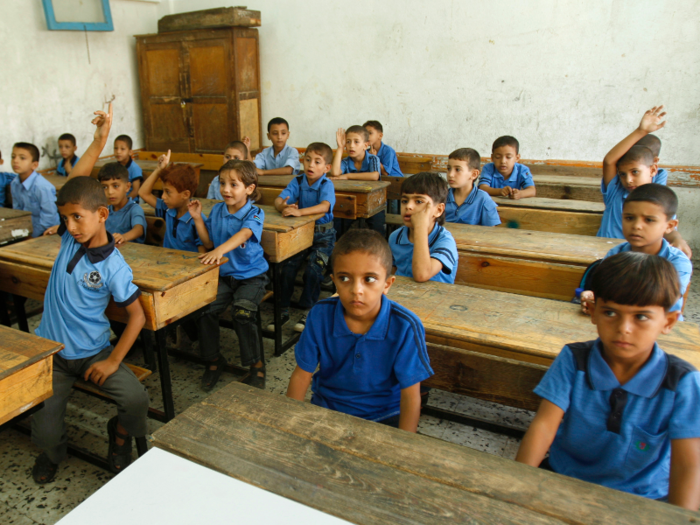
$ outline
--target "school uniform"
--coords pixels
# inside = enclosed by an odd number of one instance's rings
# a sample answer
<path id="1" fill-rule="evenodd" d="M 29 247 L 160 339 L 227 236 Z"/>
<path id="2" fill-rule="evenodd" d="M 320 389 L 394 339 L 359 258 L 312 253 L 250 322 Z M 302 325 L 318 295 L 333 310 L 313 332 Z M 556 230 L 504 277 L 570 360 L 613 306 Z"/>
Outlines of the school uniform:
<path id="1" fill-rule="evenodd" d="M 112 297 L 118 307 L 127 307 L 139 298 L 140 291 L 133 283 L 132 271 L 115 245 L 113 237 L 108 233 L 108 244 L 97 248 L 87 248 L 75 241 L 62 223 L 57 233 L 61 238 L 61 245 L 48 282 L 44 302 L 44 312 L 36 334 L 47 339 L 62 343 L 65 348 L 53 357 L 53 396 L 44 402 L 44 407 L 32 417 L 32 439 L 48 456 L 53 463 L 58 463 L 66 457 L 67 439 L 64 418 L 67 403 L 73 384 L 91 365 L 108 357 L 113 348 L 110 344 L 110 325 L 104 311 Z M 107 378 L 101 389 L 116 400 L 118 407 L 119 421 L 129 434 L 136 437 L 146 436 L 147 430 L 146 419 L 149 401 L 145 388 L 126 365 L 121 363 L 117 371 Z"/>
<path id="2" fill-rule="evenodd" d="M 320 301 L 310 312 L 306 327 L 295 348 L 296 363 L 305 372 L 314 373 L 312 385 L 313 394 L 311 402 L 316 405 L 373 421 L 382 421 L 399 415 L 401 391 L 433 376 L 425 341 L 425 331 L 419 318 L 409 310 L 382 295 L 380 312 L 367 334 L 356 334 L 350 331 L 345 320 L 343 308 L 338 296 Z"/>
<path id="3" fill-rule="evenodd" d="M 79 156 L 74 155 L 69 159 L 61 159 L 57 166 L 56 171 L 57 175 L 64 176 L 68 176 L 65 166 L 66 161 L 68 161 L 72 169 L 76 165 L 79 160 Z"/>
<path id="4" fill-rule="evenodd" d="M 400 168 L 396 152 L 393 148 L 383 143 L 381 145 L 376 155 L 384 168 L 388 176 L 397 177 L 402 177 L 404 176 Z"/>
<path id="5" fill-rule="evenodd" d="M 379 158 L 365 150 L 365 154 L 360 169 L 357 169 L 353 160 L 349 156 L 341 160 L 341 173 L 344 174 L 378 172 L 381 180 L 381 167 Z M 366 224 L 372 229 L 384 235 L 385 221 L 386 212 L 384 210 L 365 220 Z M 335 229 L 339 232 L 344 230 L 343 226 L 348 226 L 353 220 L 345 219 L 335 219 Z"/>
<path id="6" fill-rule="evenodd" d="M 676 268 L 679 278 L 681 296 L 669 311 L 681 311 L 683 306 L 683 296 L 690 282 L 693 269 L 690 259 L 679 249 L 672 246 L 664 239 L 662 239 L 662 246 L 657 255 L 668 260 Z M 631 246 L 629 242 L 625 242 L 613 248 L 603 258 L 607 258 L 618 253 L 631 251 Z M 679 320 L 683 321 L 683 316 L 679 315 Z"/>
<path id="7" fill-rule="evenodd" d="M 649 359 L 632 379 L 622 386 L 602 356 L 602 344 L 599 340 L 566 345 L 533 392 L 566 411 L 549 452 L 549 464 L 555 472 L 612 488 L 653 499 L 665 498 L 668 494 L 671 447 L 671 440 L 700 437 L 700 419 L 696 416 L 700 401 L 700 374 L 693 366 L 679 358 L 664 352 L 656 343 Z"/>
<path id="8" fill-rule="evenodd" d="M 270 170 L 277 169 L 289 166 L 293 169 L 293 173 L 298 173 L 300 169 L 299 153 L 297 149 L 286 144 L 277 156 L 275 155 L 273 146 L 266 148 L 257 155 L 254 161 L 257 168 L 263 170 Z"/>
<path id="9" fill-rule="evenodd" d="M 454 189 L 450 187 L 447 197 L 445 211 L 445 218 L 447 222 L 475 225 L 490 226 L 496 226 L 502 224 L 497 209 L 497 205 L 488 193 L 479 189 L 475 183 L 473 188 L 463 203 L 458 206 L 454 197 Z"/>
<path id="10" fill-rule="evenodd" d="M 59 224 L 59 217 L 56 205 L 56 188 L 38 173 L 34 171 L 23 183 L 18 176 L 11 181 L 11 189 L 14 209 L 30 211 L 32 215 L 32 237 L 41 236 L 47 228 Z"/>
<path id="11" fill-rule="evenodd" d="M 207 195 L 206 199 L 220 200 L 224 200 L 221 193 L 220 184 L 220 180 L 218 175 L 216 175 L 210 184 L 208 188 Z"/>
<path id="12" fill-rule="evenodd" d="M 479 185 L 485 184 L 493 188 L 499 189 L 508 186 L 520 190 L 535 186 L 531 173 L 528 167 L 522 164 L 516 163 L 511 174 L 507 179 L 498 171 L 493 163 L 488 163 L 483 167 L 479 181 Z"/>
<path id="13" fill-rule="evenodd" d="M 320 293 L 320 287 L 334 247 L 336 234 L 332 211 L 336 201 L 333 183 L 324 174 L 310 186 L 306 174 L 301 174 L 293 179 L 281 193 L 280 198 L 285 199 L 289 197 L 288 204 L 297 204 L 300 209 L 312 207 L 326 201 L 330 203 L 329 211 L 315 222 L 314 239 L 311 247 L 291 257 L 284 262 L 281 271 L 282 280 L 281 301 L 283 309 L 289 307 L 294 288 L 296 274 L 303 262 L 307 260 L 307 265 L 304 275 L 304 287 L 298 303 L 303 308 L 311 308 L 318 300 Z"/>
<path id="14" fill-rule="evenodd" d="M 144 243 L 146 236 L 146 227 L 147 229 L 145 214 L 141 206 L 132 200 L 127 200 L 126 205 L 119 210 L 115 212 L 112 205 L 108 206 L 109 214 L 105 224 L 107 231 L 113 234 L 117 233 L 122 235 L 130 231 L 137 225 L 143 226 L 143 235 L 133 241 L 139 243 Z"/>
<path id="15" fill-rule="evenodd" d="M 17 176 L 17 174 L 10 172 L 0 172 L 0 207 L 5 207 L 6 203 L 6 188 Z"/>
<path id="16" fill-rule="evenodd" d="M 143 174 L 142 169 L 131 157 L 125 166 L 129 174 L 129 182 L 133 185 L 134 182 L 139 181 L 143 184 Z M 133 194 L 133 190 L 130 194 L 130 198 L 137 203 L 139 202 L 139 198 L 137 193 Z"/>
<path id="17" fill-rule="evenodd" d="M 430 257 L 436 259 L 442 263 L 442 270 L 431 279 L 431 281 L 442 282 L 453 284 L 455 280 L 458 264 L 458 256 L 456 243 L 451 233 L 445 228 L 436 223 L 428 238 Z M 403 226 L 392 233 L 389 239 L 389 243 L 393 258 L 393 265 L 397 267 L 396 276 L 405 276 L 413 278 L 412 266 L 414 245 L 409 239 L 409 227 Z"/>
<path id="18" fill-rule="evenodd" d="M 157 201 L 155 211 L 156 216 L 165 219 L 166 223 L 166 230 L 163 245 L 166 248 L 186 251 L 197 252 L 202 243 L 198 236 L 194 222 L 188 210 L 181 218 L 176 218 L 177 210 L 168 208 L 162 199 L 158 198 Z M 202 214 L 205 219 L 206 217 Z"/>

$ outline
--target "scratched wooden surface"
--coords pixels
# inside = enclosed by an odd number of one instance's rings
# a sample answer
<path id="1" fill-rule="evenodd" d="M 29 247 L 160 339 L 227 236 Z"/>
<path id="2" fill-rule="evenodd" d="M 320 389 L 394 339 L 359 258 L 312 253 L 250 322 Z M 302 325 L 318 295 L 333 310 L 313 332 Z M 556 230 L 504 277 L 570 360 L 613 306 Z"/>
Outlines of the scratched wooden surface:
<path id="1" fill-rule="evenodd" d="M 15 210 L 11 208 L 0 207 L 0 244 L 23 239 L 31 236 L 32 232 L 32 227 L 31 212 L 19 210 Z"/>
<path id="2" fill-rule="evenodd" d="M 390 186 L 390 182 L 377 181 L 341 180 L 332 180 L 337 193 L 369 193 L 386 188 Z M 287 176 L 263 176 L 259 177 L 258 182 L 260 187 L 286 187 L 295 176 L 289 175 Z"/>
<path id="3" fill-rule="evenodd" d="M 541 197 L 528 198 L 515 200 L 501 197 L 493 197 L 493 200 L 501 207 L 528 208 L 586 213 L 590 213 L 602 215 L 605 209 L 605 205 L 601 202 L 580 201 L 568 199 L 557 199 Z"/>
<path id="4" fill-rule="evenodd" d="M 148 177 L 157 168 L 158 164 L 157 160 L 151 160 L 133 159 L 133 162 L 137 164 L 142 170 L 144 177 Z M 112 162 L 116 162 L 116 158 L 100 158 L 95 164 L 91 173 L 91 176 L 96 178 L 101 168 L 105 165 Z M 202 165 L 201 163 L 183 162 L 172 162 L 175 164 L 183 164 L 192 166 L 197 171 L 201 170 Z"/>
<path id="5" fill-rule="evenodd" d="M 602 221 L 602 214 L 530 208 L 522 208 L 499 206 L 498 211 L 501 221 L 500 228 L 514 228 L 535 231 L 581 235 L 596 236 Z"/>

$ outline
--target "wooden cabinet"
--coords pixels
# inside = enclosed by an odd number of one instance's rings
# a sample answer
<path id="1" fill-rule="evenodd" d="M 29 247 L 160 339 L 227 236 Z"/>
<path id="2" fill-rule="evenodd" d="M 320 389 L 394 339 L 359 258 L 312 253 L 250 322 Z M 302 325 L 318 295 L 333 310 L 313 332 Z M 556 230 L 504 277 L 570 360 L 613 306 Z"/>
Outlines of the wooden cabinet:
<path id="1" fill-rule="evenodd" d="M 257 29 L 234 27 L 222 29 L 188 31 L 136 36 L 146 148 L 151 151 L 165 151 L 169 149 L 177 152 L 222 153 L 227 143 L 248 136 L 251 140 L 251 151 L 261 149 L 259 42 Z"/>

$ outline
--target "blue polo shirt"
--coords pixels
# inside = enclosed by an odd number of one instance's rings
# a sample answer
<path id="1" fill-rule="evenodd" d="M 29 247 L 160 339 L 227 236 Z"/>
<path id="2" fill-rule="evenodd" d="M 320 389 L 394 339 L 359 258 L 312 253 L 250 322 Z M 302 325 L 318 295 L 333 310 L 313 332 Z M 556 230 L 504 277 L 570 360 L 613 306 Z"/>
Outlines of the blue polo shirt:
<path id="1" fill-rule="evenodd" d="M 380 311 L 371 328 L 364 334 L 357 334 L 350 331 L 345 320 L 343 307 L 338 297 L 332 297 L 318 302 L 309 313 L 307 324 L 295 348 L 296 364 L 307 373 L 314 373 L 312 387 L 313 394 L 311 402 L 316 405 L 373 421 L 379 421 L 398 415 L 400 411 L 401 390 L 412 386 L 432 376 L 425 340 L 425 332 L 419 317 L 405 308 L 382 295 Z"/>
<path id="2" fill-rule="evenodd" d="M 306 173 L 293 178 L 280 195 L 283 200 L 289 196 L 288 204 L 293 204 L 298 203 L 298 208 L 303 209 L 318 205 L 325 201 L 330 203 L 330 210 L 315 222 L 318 226 L 333 221 L 333 215 L 332 211 L 336 201 L 334 186 L 332 182 L 326 177 L 326 174 L 322 175 L 313 185 L 309 185 Z"/>
<path id="3" fill-rule="evenodd" d="M 229 260 L 220 267 L 220 276 L 231 276 L 238 280 L 246 279 L 257 276 L 267 271 L 269 266 L 264 257 L 264 252 L 260 243 L 263 230 L 264 216 L 264 211 L 247 200 L 245 205 L 234 214 L 229 213 L 226 203 L 219 203 L 215 204 L 205 222 L 211 240 L 216 248 L 220 246 L 244 228 L 248 228 L 253 232 L 249 240 L 225 255 Z"/>
<path id="4" fill-rule="evenodd" d="M 0 172 L 0 207 L 5 207 L 6 201 L 6 187 L 11 184 L 13 180 L 17 177 L 17 174 L 10 172 Z"/>
<path id="5" fill-rule="evenodd" d="M 125 166 L 129 174 L 129 182 L 133 184 L 135 181 L 139 181 L 143 182 L 143 174 L 142 169 L 131 157 Z M 129 196 L 133 201 L 137 203 L 139 202 L 139 198 L 137 193 L 133 193 L 133 189 L 129 192 Z"/>
<path id="6" fill-rule="evenodd" d="M 455 241 L 451 233 L 445 228 L 436 223 L 428 238 L 430 257 L 442 262 L 442 270 L 431 279 L 431 281 L 443 282 L 453 284 L 455 280 L 458 263 L 458 255 Z M 409 228 L 403 226 L 392 233 L 389 239 L 389 243 L 392 253 L 394 266 L 397 268 L 396 275 L 413 278 L 412 263 L 414 245 L 409 239 Z"/>
<path id="7" fill-rule="evenodd" d="M 506 186 L 521 190 L 535 185 L 530 171 L 528 167 L 522 164 L 516 163 L 509 178 L 506 181 L 503 176 L 495 167 L 494 163 L 488 163 L 483 167 L 478 185 L 485 184 L 493 188 L 502 188 Z"/>
<path id="8" fill-rule="evenodd" d="M 47 228 L 59 224 L 59 217 L 56 205 L 56 190 L 54 186 L 38 173 L 34 171 L 23 183 L 18 176 L 11 181 L 11 189 L 13 200 L 13 208 L 31 212 L 32 216 L 32 237 L 41 236 Z"/>
<path id="9" fill-rule="evenodd" d="M 221 193 L 220 184 L 220 180 L 218 175 L 216 175 L 210 184 L 207 193 L 207 199 L 219 200 L 223 200 L 223 197 Z"/>
<path id="10" fill-rule="evenodd" d="M 680 288 L 681 296 L 675 304 L 671 307 L 669 311 L 681 311 L 683 304 L 683 296 L 690 282 L 693 269 L 690 259 L 679 249 L 672 246 L 664 239 L 662 239 L 662 246 L 657 255 L 668 260 L 676 269 L 679 276 Z M 613 248 L 603 257 L 607 258 L 618 253 L 631 251 L 631 246 L 627 241 Z M 683 320 L 682 314 L 678 320 Z"/>
<path id="11" fill-rule="evenodd" d="M 166 223 L 166 231 L 163 246 L 166 248 L 194 252 L 198 252 L 198 247 L 202 245 L 196 230 L 194 222 L 188 210 L 181 218 L 176 218 L 177 213 L 177 209 L 169 209 L 165 204 L 163 200 L 158 198 L 155 211 L 156 216 L 165 219 Z M 206 219 L 206 215 L 202 214 L 203 218 Z"/>
<path id="12" fill-rule="evenodd" d="M 396 153 L 394 149 L 384 143 L 382 143 L 376 155 L 389 176 L 396 177 L 403 177 L 403 173 L 401 171 Z"/>
<path id="13" fill-rule="evenodd" d="M 293 173 L 298 173 L 300 169 L 299 153 L 297 149 L 285 144 L 281 152 L 275 157 L 273 146 L 266 148 L 257 155 L 254 161 L 257 168 L 263 170 L 269 170 L 282 168 L 288 166 L 293 168 Z"/>
<path id="14" fill-rule="evenodd" d="M 667 185 L 668 175 L 668 171 L 663 168 L 659 168 L 656 175 L 654 176 L 653 181 L 653 182 L 658 184 Z"/>
<path id="15" fill-rule="evenodd" d="M 602 356 L 602 344 L 599 340 L 566 345 L 533 392 L 564 410 L 565 414 L 550 449 L 549 461 L 552 469 L 558 473 L 653 499 L 667 497 L 669 486 L 670 440 L 700 437 L 700 419 L 697 412 L 700 401 L 700 374 L 693 366 L 679 358 L 665 353 L 655 344 L 649 359 L 632 379 L 622 386 Z"/>
<path id="16" fill-rule="evenodd" d="M 490 226 L 496 226 L 502 224 L 497 209 L 497 205 L 488 193 L 479 189 L 475 183 L 473 188 L 463 203 L 458 207 L 454 197 L 454 189 L 450 187 L 447 197 L 445 211 L 445 218 L 447 222 L 475 225 Z"/>
<path id="17" fill-rule="evenodd" d="M 58 164 L 56 169 L 57 175 L 64 176 L 69 176 L 65 169 L 65 165 L 66 159 L 62 159 Z M 71 159 L 68 160 L 72 169 L 76 165 L 79 160 L 79 156 L 73 155 Z"/>
<path id="18" fill-rule="evenodd" d="M 139 298 L 140 291 L 133 283 L 133 272 L 115 246 L 113 237 L 108 233 L 109 244 L 95 248 L 86 248 L 75 241 L 62 223 L 58 232 L 61 237 L 61 246 L 49 278 L 44 300 L 44 312 L 36 334 L 47 339 L 62 343 L 66 347 L 58 353 L 67 360 L 92 357 L 110 345 L 110 324 L 104 312 L 112 296 L 118 307 L 126 307 Z"/>
<path id="19" fill-rule="evenodd" d="M 378 172 L 381 179 L 381 165 L 378 157 L 366 151 L 365 156 L 362 162 L 362 165 L 360 169 L 356 169 L 354 161 L 349 156 L 341 160 L 341 171 L 343 174 L 350 173 L 359 173 Z"/>
<path id="20" fill-rule="evenodd" d="M 620 181 L 619 177 L 616 175 L 606 187 L 604 180 L 601 180 L 601 191 L 604 200 L 605 208 L 600 227 L 596 236 L 611 238 L 624 238 L 622 230 L 622 223 L 623 205 L 630 192 L 626 190 Z M 667 180 L 667 174 L 666 170 L 661 170 L 652 178 L 652 182 L 666 185 Z"/>
<path id="21" fill-rule="evenodd" d="M 126 205 L 115 213 L 112 206 L 108 206 L 109 215 L 106 221 L 105 225 L 108 232 L 113 233 L 124 234 L 128 232 L 137 225 L 142 225 L 144 234 L 132 242 L 144 243 L 146 235 L 146 223 L 145 214 L 141 206 L 132 200 L 128 200 Z"/>

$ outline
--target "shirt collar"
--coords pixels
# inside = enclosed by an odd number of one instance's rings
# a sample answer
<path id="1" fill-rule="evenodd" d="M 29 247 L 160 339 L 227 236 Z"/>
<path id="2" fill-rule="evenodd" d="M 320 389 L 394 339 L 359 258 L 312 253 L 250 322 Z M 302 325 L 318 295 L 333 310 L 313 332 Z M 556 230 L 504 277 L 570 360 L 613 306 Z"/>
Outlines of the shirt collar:
<path id="1" fill-rule="evenodd" d="M 68 160 L 72 168 L 74 166 L 77 158 L 76 155 L 72 155 L 72 157 L 68 159 L 62 159 L 60 162 L 60 166 L 63 167 L 65 166 L 66 160 Z"/>
<path id="2" fill-rule="evenodd" d="M 21 183 L 25 190 L 30 190 L 38 177 L 39 174 L 35 171 L 33 171 L 30 175 L 25 181 Z"/>
<path id="3" fill-rule="evenodd" d="M 227 206 L 224 202 L 223 207 L 225 212 L 223 217 L 233 217 L 237 219 L 242 221 L 250 211 L 252 204 L 250 200 L 248 200 L 241 209 L 238 210 L 235 214 L 231 214 L 228 210 Z"/>
<path id="4" fill-rule="evenodd" d="M 670 243 L 664 238 L 662 238 L 662 246 L 660 250 L 657 255 L 663 258 L 664 258 L 668 259 L 670 255 Z"/>
<path id="5" fill-rule="evenodd" d="M 390 302 L 386 296 L 382 294 L 380 310 L 373 324 L 367 333 L 364 335 L 365 339 L 384 341 L 387 336 L 389 321 Z M 346 336 L 363 337 L 363 334 L 354 334 L 348 327 L 344 315 L 344 309 L 338 297 L 335 309 L 333 331 L 333 336 L 337 338 Z"/>
<path id="6" fill-rule="evenodd" d="M 306 174 L 303 174 L 302 185 L 302 187 L 306 186 L 304 187 L 314 190 L 318 190 L 323 182 L 323 181 L 327 179 L 327 177 L 325 173 L 321 176 L 321 177 L 314 182 L 313 185 L 310 185 L 307 177 Z"/>
<path id="7" fill-rule="evenodd" d="M 113 236 L 107 231 L 108 244 L 102 246 L 93 248 L 86 248 L 84 245 L 80 244 L 79 248 L 71 260 L 68 264 L 66 269 L 67 273 L 71 274 L 75 267 L 83 256 L 87 256 L 88 260 L 93 264 L 95 264 L 105 260 L 112 254 L 115 249 L 115 242 Z"/>
<path id="8" fill-rule="evenodd" d="M 183 222 L 188 223 L 192 218 L 188 210 L 185 214 L 184 214 L 178 219 L 176 220 Z M 177 215 L 177 209 L 175 208 L 168 208 L 165 212 L 175 219 Z"/>
<path id="9" fill-rule="evenodd" d="M 275 155 L 274 150 L 274 146 L 270 146 L 270 153 L 271 157 L 275 160 L 279 158 L 280 156 L 286 152 L 288 147 L 291 147 L 286 144 L 285 145 L 282 149 L 279 154 Z"/>
<path id="10" fill-rule="evenodd" d="M 472 189 L 465 200 L 462 205 L 471 205 L 475 201 L 478 189 L 476 181 L 475 181 Z M 449 203 L 454 203 L 456 206 L 456 201 L 454 197 L 454 188 L 450 188 L 448 192 L 447 201 Z"/>
<path id="11" fill-rule="evenodd" d="M 131 166 L 133 162 L 133 159 L 131 158 L 130 157 L 126 165 L 125 164 L 125 168 L 129 169 Z"/>

